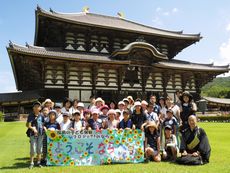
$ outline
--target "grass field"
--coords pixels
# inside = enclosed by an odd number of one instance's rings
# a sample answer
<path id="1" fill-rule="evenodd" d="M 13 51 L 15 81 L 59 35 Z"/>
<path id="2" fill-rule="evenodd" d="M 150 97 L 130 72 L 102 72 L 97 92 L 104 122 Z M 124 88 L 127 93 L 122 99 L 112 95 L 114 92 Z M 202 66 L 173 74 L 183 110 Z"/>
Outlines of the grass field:
<path id="1" fill-rule="evenodd" d="M 93 166 L 71 167 L 51 167 L 35 168 L 31 170 L 28 169 L 29 161 L 29 143 L 28 139 L 25 134 L 26 129 L 24 122 L 13 122 L 9 123 L 0 123 L 0 173 L 5 172 L 13 172 L 17 173 L 30 172 L 48 172 L 54 173 L 81 172 L 93 172 L 104 173 L 102 172 L 111 173 L 136 173 L 134 172 L 143 173 L 151 172 L 162 173 L 171 172 L 182 173 L 212 173 L 216 172 L 225 173 L 230 173 L 230 123 L 200 123 L 199 126 L 205 129 L 208 135 L 212 150 L 210 162 L 209 164 L 201 166 L 183 166 L 172 163 L 160 162 L 162 163 L 155 163 L 129 164 L 119 164 L 113 165 Z"/>

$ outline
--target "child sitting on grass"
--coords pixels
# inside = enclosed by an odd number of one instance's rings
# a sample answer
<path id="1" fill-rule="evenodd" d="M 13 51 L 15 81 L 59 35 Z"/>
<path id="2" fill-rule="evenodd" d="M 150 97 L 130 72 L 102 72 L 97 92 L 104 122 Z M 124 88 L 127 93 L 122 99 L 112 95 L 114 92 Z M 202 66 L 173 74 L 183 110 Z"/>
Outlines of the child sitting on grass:
<path id="1" fill-rule="evenodd" d="M 177 140 L 175 135 L 173 134 L 172 133 L 172 127 L 170 125 L 166 125 L 168 126 L 165 126 L 164 130 L 165 134 L 164 136 L 165 138 L 163 146 L 164 146 L 163 152 L 162 159 L 171 161 L 175 161 L 176 159 L 178 150 L 177 145 Z"/>

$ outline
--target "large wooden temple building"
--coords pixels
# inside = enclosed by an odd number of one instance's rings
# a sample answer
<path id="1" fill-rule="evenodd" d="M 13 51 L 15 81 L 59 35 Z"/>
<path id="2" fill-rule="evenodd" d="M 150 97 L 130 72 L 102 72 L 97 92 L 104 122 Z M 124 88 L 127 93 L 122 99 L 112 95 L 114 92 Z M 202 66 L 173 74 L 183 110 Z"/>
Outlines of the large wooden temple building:
<path id="1" fill-rule="evenodd" d="M 160 95 L 173 94 L 177 89 L 191 91 L 195 99 L 199 99 L 201 87 L 218 75 L 229 71 L 229 66 L 215 66 L 212 64 L 201 64 L 178 60 L 173 59 L 175 56 L 187 47 L 201 40 L 200 34 L 185 34 L 181 31 L 169 31 L 155 28 L 127 20 L 121 17 L 114 17 L 86 12 L 76 13 L 60 13 L 52 10 L 46 11 L 39 7 L 35 10 L 36 20 L 34 44 L 32 45 L 27 44 L 23 46 L 10 42 L 7 48 L 15 79 L 17 90 L 23 92 L 15 93 L 1 94 L 0 99 L 0 106 L 3 107 L 27 104 L 34 100 L 43 98 L 49 98 L 57 102 L 61 102 L 66 97 L 77 98 L 83 102 L 88 103 L 90 95 L 100 96 L 107 101 L 111 99 L 116 101 L 126 96 L 131 95 L 135 98 L 139 97 L 147 99 L 152 94 Z"/>

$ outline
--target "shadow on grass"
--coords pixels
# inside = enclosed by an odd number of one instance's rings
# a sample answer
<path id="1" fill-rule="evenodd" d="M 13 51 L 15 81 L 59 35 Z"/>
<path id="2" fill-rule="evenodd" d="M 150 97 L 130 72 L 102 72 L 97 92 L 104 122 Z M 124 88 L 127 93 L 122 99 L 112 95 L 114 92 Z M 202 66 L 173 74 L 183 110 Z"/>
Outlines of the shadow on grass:
<path id="1" fill-rule="evenodd" d="M 15 160 L 16 162 L 11 165 L 3 167 L 0 167 L 0 170 L 13 169 L 17 169 L 28 168 L 30 162 L 30 158 L 29 157 L 26 157 L 22 158 L 16 158 Z"/>

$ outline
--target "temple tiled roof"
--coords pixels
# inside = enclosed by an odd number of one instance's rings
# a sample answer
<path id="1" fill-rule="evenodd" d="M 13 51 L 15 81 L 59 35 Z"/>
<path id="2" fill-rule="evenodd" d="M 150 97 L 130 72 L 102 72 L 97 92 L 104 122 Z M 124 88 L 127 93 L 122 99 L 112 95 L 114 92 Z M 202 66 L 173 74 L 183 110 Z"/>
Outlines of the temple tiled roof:
<path id="1" fill-rule="evenodd" d="M 8 46 L 8 51 L 23 53 L 23 54 L 41 57 L 46 57 L 56 59 L 72 60 L 86 62 L 109 63 L 126 64 L 130 64 L 130 60 L 120 60 L 112 59 L 107 55 L 100 54 L 81 53 L 73 51 L 68 51 L 62 50 L 59 48 L 49 48 L 34 46 L 26 45 L 28 46 L 22 46 L 12 43 L 11 42 L 9 48 Z M 230 71 L 229 66 L 230 65 L 222 66 L 215 66 L 212 64 L 204 64 L 192 63 L 187 61 L 173 60 L 165 60 L 152 64 L 152 65 L 156 67 L 169 69 L 186 70 L 190 70 L 195 71 L 193 70 L 205 71 L 226 72 Z"/>
<path id="2" fill-rule="evenodd" d="M 81 12 L 79 13 L 64 13 L 54 12 L 53 10 L 49 11 L 46 11 L 38 7 L 36 12 L 37 16 L 37 20 L 39 15 L 49 17 L 54 19 L 73 23 L 77 24 L 81 24 L 90 26 L 94 26 L 104 28 L 108 28 L 118 30 L 135 32 L 144 34 L 148 34 L 158 36 L 169 38 L 173 38 L 198 41 L 202 38 L 199 34 L 184 34 L 183 31 L 170 31 L 156 28 L 149 26 L 148 26 L 141 24 L 128 20 L 118 17 L 107 16 L 98 14 Z"/>
<path id="3" fill-rule="evenodd" d="M 33 101 L 39 99 L 41 97 L 38 93 L 37 91 L 22 91 L 24 92 L 20 92 L 4 93 L 0 93 L 0 103 L 7 102 L 13 102 L 28 101 Z"/>
<path id="4" fill-rule="evenodd" d="M 119 55 L 125 54 L 129 54 L 133 49 L 141 49 L 150 51 L 153 57 L 156 57 L 162 60 L 168 60 L 168 57 L 164 54 L 163 54 L 157 50 L 154 46 L 148 43 L 142 42 L 133 42 L 129 44 L 122 49 L 114 51 L 111 56 L 112 57 Z"/>
<path id="5" fill-rule="evenodd" d="M 28 55 L 30 55 L 42 57 L 47 57 L 55 59 L 61 59 L 70 60 L 81 61 L 94 62 L 109 63 L 128 64 L 131 62 L 127 61 L 122 61 L 114 60 L 110 59 L 108 55 L 102 55 L 86 53 L 78 53 L 80 52 L 62 50 L 59 48 L 49 48 L 34 46 L 27 45 L 27 48 L 26 46 L 22 46 L 12 43 L 11 42 L 9 48 L 8 46 L 8 51 L 19 52 Z"/>
<path id="6" fill-rule="evenodd" d="M 230 99 L 219 98 L 207 97 L 203 97 L 206 101 L 219 104 L 223 104 L 230 105 Z"/>
<path id="7" fill-rule="evenodd" d="M 185 61 L 175 60 L 171 60 L 169 61 L 161 61 L 155 64 L 154 65 L 154 66 L 162 68 L 172 69 L 191 70 L 208 71 L 226 72 L 228 72 L 230 69 L 229 70 L 229 65 L 223 66 L 215 66 L 212 64 L 203 64 L 193 63 Z"/>

